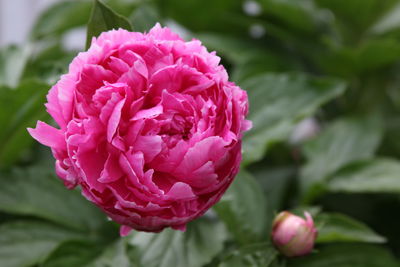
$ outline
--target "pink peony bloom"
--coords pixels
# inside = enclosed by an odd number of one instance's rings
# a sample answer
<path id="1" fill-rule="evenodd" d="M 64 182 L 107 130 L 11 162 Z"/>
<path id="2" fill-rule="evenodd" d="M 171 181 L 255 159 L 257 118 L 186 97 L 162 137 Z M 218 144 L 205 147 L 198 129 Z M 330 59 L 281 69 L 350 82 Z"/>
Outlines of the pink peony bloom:
<path id="1" fill-rule="evenodd" d="M 314 226 L 313 220 L 310 214 L 306 212 L 305 213 L 306 220 L 289 212 L 285 211 L 278 214 L 273 223 L 272 236 L 272 240 L 276 248 L 284 255 L 288 257 L 292 257 L 301 256 L 308 254 L 312 251 L 317 234 L 317 230 Z"/>
<path id="2" fill-rule="evenodd" d="M 80 184 L 84 196 L 98 206 L 111 218 L 122 225 L 120 234 L 127 234 L 131 228 L 144 231 L 158 232 L 167 227 L 184 230 L 186 223 L 202 215 L 219 200 L 237 174 L 241 157 L 241 140 L 243 132 L 251 128 L 251 123 L 245 119 L 248 109 L 247 93 L 228 80 L 228 76 L 215 52 L 209 53 L 199 40 L 186 42 L 167 28 L 162 28 L 157 24 L 149 33 L 145 34 L 120 29 L 102 33 L 98 38 L 94 38 L 88 51 L 79 54 L 69 66 L 69 73 L 63 76 L 48 93 L 46 108 L 58 125 L 58 129 L 39 121 L 35 129 L 28 129 L 33 138 L 52 149 L 57 174 L 70 189 Z"/>

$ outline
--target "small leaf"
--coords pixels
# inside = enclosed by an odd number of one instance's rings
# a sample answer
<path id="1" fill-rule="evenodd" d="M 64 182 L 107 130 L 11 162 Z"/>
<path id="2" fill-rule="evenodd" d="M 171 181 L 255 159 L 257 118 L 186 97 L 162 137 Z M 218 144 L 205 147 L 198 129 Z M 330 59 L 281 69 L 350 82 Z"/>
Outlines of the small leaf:
<path id="1" fill-rule="evenodd" d="M 59 245 L 64 241 L 83 238 L 80 234 L 49 224 L 41 222 L 27 221 L 4 223 L 0 227 L 0 266 L 5 267 L 12 267 L 31 266 L 43 262 L 48 255 Z"/>
<path id="2" fill-rule="evenodd" d="M 378 246 L 367 244 L 353 243 L 355 244 L 338 244 L 326 245 L 318 247 L 318 252 L 307 256 L 291 260 L 288 263 L 288 267 L 362 267 L 394 267 L 399 265 L 390 253 L 390 252 L 383 248 Z"/>
<path id="3" fill-rule="evenodd" d="M 316 242 L 320 243 L 335 242 L 358 242 L 379 243 L 383 243 L 387 240 L 376 233 L 367 226 L 361 222 L 355 220 L 345 215 L 336 213 L 321 213 L 316 216 L 315 221 L 318 228 L 318 237 Z"/>
<path id="4" fill-rule="evenodd" d="M 250 105 L 250 113 L 248 118 L 253 121 L 253 128 L 244 137 L 244 162 L 248 163 L 260 160 L 269 146 L 275 142 L 286 140 L 298 122 L 305 117 L 312 115 L 320 106 L 343 93 L 345 89 L 345 85 L 342 81 L 325 78 L 312 78 L 304 74 L 273 74 L 271 73 L 258 76 L 247 80 L 240 85 L 248 92 Z"/>
<path id="5" fill-rule="evenodd" d="M 327 187 L 328 190 L 334 192 L 359 193 L 393 193 L 398 194 L 400 191 L 400 161 L 393 159 L 378 158 L 352 164 L 330 177 Z"/>
<path id="6" fill-rule="evenodd" d="M 10 173 L 0 173 L 0 210 L 8 213 L 20 215 L 30 215 L 45 219 L 67 227 L 91 234 L 106 222 L 106 217 L 91 203 L 83 198 L 78 191 L 71 191 L 66 189 L 58 178 L 53 173 L 53 171 L 49 171 L 44 168 L 35 167 L 23 170 L 15 170 Z"/>
<path id="7" fill-rule="evenodd" d="M 120 28 L 125 29 L 132 32 L 132 27 L 127 19 L 120 15 L 115 13 L 113 10 L 104 4 L 99 0 L 94 0 L 94 4 L 92 10 L 92 11 L 87 27 L 87 37 L 86 48 L 89 48 L 92 38 L 99 36 L 103 32 L 111 30 Z"/>
<path id="8" fill-rule="evenodd" d="M 316 138 L 307 143 L 304 148 L 305 155 L 308 159 L 308 163 L 303 168 L 301 172 L 301 184 L 305 201 L 311 201 L 320 191 L 319 187 L 323 186 L 329 175 L 330 175 L 342 167 L 350 163 L 355 161 L 372 157 L 379 144 L 382 137 L 382 126 L 381 128 L 379 117 L 375 116 L 365 116 L 361 117 L 352 117 L 339 119 L 331 124 Z"/>
<path id="9" fill-rule="evenodd" d="M 137 255 L 140 259 L 142 266 L 151 267 L 200 267 L 210 262 L 214 256 L 223 250 L 223 244 L 227 237 L 226 231 L 223 225 L 219 222 L 207 220 L 206 218 L 201 218 L 189 224 L 186 232 L 182 232 L 170 229 L 166 229 L 159 233 L 154 233 L 136 232 L 132 234 L 133 236 L 130 243 L 137 248 Z"/>
<path id="10" fill-rule="evenodd" d="M 247 172 L 242 167 L 242 169 L 233 182 L 218 204 L 214 206 L 214 209 L 227 226 L 228 230 L 232 233 L 237 240 L 242 243 L 248 243 L 254 241 L 266 240 L 267 221 L 266 214 L 267 210 L 266 201 L 263 191 L 257 181 Z"/>
<path id="11" fill-rule="evenodd" d="M 261 267 L 270 267 L 275 266 L 278 253 L 274 247 L 271 244 L 264 243 L 260 244 L 255 244 L 249 245 L 233 251 L 227 256 L 222 261 L 218 267 L 240 267 L 244 266 Z"/>

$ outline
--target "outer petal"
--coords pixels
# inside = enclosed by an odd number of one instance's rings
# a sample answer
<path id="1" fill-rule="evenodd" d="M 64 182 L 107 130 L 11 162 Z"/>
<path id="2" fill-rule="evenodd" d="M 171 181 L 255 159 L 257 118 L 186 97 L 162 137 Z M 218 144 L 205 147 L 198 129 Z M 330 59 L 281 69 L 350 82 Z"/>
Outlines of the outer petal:
<path id="1" fill-rule="evenodd" d="M 34 138 L 42 144 L 50 147 L 54 149 L 66 149 L 66 145 L 64 136 L 62 131 L 55 128 L 43 122 L 39 121 L 38 121 L 35 129 L 29 128 L 28 127 L 28 131 L 31 135 Z"/>

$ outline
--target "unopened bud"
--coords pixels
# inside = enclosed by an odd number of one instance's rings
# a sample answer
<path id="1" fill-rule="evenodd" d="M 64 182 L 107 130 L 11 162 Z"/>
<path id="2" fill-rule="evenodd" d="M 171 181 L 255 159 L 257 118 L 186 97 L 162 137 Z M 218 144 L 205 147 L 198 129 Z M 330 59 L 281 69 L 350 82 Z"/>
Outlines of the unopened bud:
<path id="1" fill-rule="evenodd" d="M 306 220 L 289 212 L 285 211 L 278 214 L 273 223 L 272 236 L 272 240 L 276 248 L 284 255 L 288 257 L 292 257 L 301 256 L 308 254 L 312 251 L 317 234 L 317 229 L 315 228 L 313 220 L 310 214 L 306 212 L 304 213 Z"/>

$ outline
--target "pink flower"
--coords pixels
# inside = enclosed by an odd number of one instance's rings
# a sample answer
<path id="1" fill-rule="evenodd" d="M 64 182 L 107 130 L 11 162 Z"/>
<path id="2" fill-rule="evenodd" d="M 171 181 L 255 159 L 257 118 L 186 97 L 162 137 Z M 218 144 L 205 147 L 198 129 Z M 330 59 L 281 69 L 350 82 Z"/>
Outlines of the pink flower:
<path id="1" fill-rule="evenodd" d="M 312 251 L 317 234 L 317 230 L 314 226 L 313 220 L 310 214 L 306 212 L 305 213 L 306 220 L 289 212 L 285 211 L 278 214 L 273 223 L 272 236 L 272 240 L 276 248 L 284 255 L 288 257 L 292 257 L 301 256 L 308 254 Z"/>
<path id="2" fill-rule="evenodd" d="M 121 29 L 103 33 L 93 41 L 88 51 L 79 54 L 70 65 L 68 74 L 64 75 L 48 93 L 46 108 L 58 125 L 59 130 L 39 121 L 35 129 L 28 129 L 33 138 L 52 149 L 57 174 L 70 189 L 80 184 L 84 196 L 103 210 L 111 218 L 122 225 L 121 233 L 125 234 L 132 228 L 139 230 L 157 232 L 166 227 L 183 230 L 188 222 L 200 216 L 219 200 L 238 172 L 241 155 L 241 139 L 243 132 L 251 128 L 251 123 L 245 119 L 248 109 L 247 93 L 228 80 L 228 76 L 223 66 L 219 65 L 220 58 L 213 52 L 209 53 L 199 40 L 186 42 L 167 28 L 161 28 L 158 24 L 148 33 L 129 32 Z"/>

